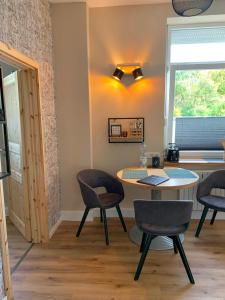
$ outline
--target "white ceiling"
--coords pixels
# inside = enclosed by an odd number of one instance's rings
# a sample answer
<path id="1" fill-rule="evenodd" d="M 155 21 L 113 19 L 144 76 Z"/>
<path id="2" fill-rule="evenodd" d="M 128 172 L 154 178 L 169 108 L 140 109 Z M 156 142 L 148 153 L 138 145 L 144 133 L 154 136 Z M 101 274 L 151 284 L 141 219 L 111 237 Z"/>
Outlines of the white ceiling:
<path id="1" fill-rule="evenodd" d="M 149 4 L 169 3 L 173 2 L 170 0 L 49 0 L 50 2 L 55 3 L 82 2 L 87 2 L 89 7 L 106 7 L 115 6 L 130 5 Z"/>

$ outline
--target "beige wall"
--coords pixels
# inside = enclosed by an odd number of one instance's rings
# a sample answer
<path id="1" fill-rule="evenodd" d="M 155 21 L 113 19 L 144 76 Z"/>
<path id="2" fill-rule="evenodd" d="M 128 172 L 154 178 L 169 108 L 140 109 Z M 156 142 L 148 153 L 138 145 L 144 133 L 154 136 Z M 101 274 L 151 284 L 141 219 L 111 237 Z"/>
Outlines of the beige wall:
<path id="1" fill-rule="evenodd" d="M 107 118 L 112 117 L 145 117 L 145 140 L 149 151 L 155 151 L 163 153 L 165 82 L 165 60 L 166 56 L 167 22 L 168 17 L 176 16 L 172 9 L 171 4 L 161 4 L 159 5 L 151 5 L 129 6 L 105 8 L 96 8 L 90 9 L 90 66 L 91 92 L 93 127 L 93 159 L 94 167 L 106 170 L 113 174 L 121 168 L 138 164 L 139 154 L 139 144 L 109 144 L 107 141 Z M 130 62 L 139 62 L 143 65 L 144 79 L 138 82 L 134 82 L 132 78 L 127 79 L 120 82 L 115 81 L 111 75 L 114 70 L 117 63 L 128 63 Z M 122 205 L 125 207 L 131 207 L 133 197 L 150 197 L 145 192 L 125 186 L 126 198 Z M 224 1 L 215 1 L 214 5 L 207 11 L 208 14 L 225 13 L 225 6 Z M 176 195 L 164 193 L 164 197 L 173 197 Z"/>
<path id="2" fill-rule="evenodd" d="M 171 5 L 143 5 L 139 6 L 131 6 L 90 9 L 90 58 L 91 92 L 93 127 L 93 157 L 94 167 L 106 170 L 115 175 L 116 170 L 129 166 L 138 165 L 140 144 L 109 144 L 107 140 L 107 118 L 112 117 L 145 117 L 145 141 L 150 151 L 163 152 L 164 106 L 165 66 L 166 44 L 167 30 L 166 25 L 167 17 L 172 15 Z M 132 78 L 125 78 L 120 82 L 116 81 L 111 77 L 117 63 L 129 63 L 136 62 L 141 63 L 143 67 L 144 79 L 135 83 Z M 147 197 L 146 192 L 139 191 L 126 187 L 127 200 L 123 202 L 123 206 L 128 207 L 132 205 L 131 199 L 135 197 Z"/>
<path id="3" fill-rule="evenodd" d="M 93 152 L 93 163 L 94 167 L 103 169 L 113 174 L 121 168 L 138 164 L 139 150 L 139 144 L 109 144 L 107 140 L 107 118 L 112 117 L 145 117 L 145 134 L 146 142 L 150 151 L 163 151 L 163 133 L 165 70 L 166 40 L 167 34 L 166 23 L 167 17 L 175 16 L 170 4 L 130 6 L 125 6 L 106 8 L 89 8 L 90 84 L 91 102 L 88 107 L 88 77 L 87 54 L 87 17 L 85 5 L 80 3 L 73 4 L 72 3 L 52 5 L 56 83 L 57 118 L 60 158 L 61 200 L 63 210 L 78 210 L 84 208 L 78 187 L 75 181 L 75 176 L 79 169 L 91 166 L 91 160 L 90 145 Z M 130 62 L 139 62 L 143 65 L 144 79 L 138 82 L 128 79 L 123 80 L 122 83 L 113 80 L 111 75 L 117 63 L 128 63 Z M 126 200 L 121 204 L 125 207 L 131 207 L 133 197 L 148 197 L 147 192 L 126 187 Z M 224 0 L 217 0 L 209 10 L 207 14 L 225 13 Z M 90 124 L 93 128 L 91 141 L 89 136 Z M 89 116 L 89 110 L 91 110 L 92 121 Z"/>
<path id="4" fill-rule="evenodd" d="M 83 3 L 69 3 L 65 4 L 56 4 L 51 6 L 53 30 L 54 61 L 55 69 L 55 83 L 57 103 L 56 105 L 57 115 L 57 123 L 59 147 L 60 178 L 62 206 L 62 210 L 69 210 L 83 208 L 82 202 L 76 179 L 77 172 L 81 169 L 90 167 L 90 130 L 88 80 L 87 36 L 87 16 L 86 5 Z"/>

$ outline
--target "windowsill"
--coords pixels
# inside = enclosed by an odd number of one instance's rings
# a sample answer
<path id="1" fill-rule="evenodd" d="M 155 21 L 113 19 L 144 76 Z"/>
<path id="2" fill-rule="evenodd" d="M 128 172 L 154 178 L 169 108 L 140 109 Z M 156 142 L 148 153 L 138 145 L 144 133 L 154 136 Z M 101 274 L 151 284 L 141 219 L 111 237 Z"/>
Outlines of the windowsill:
<path id="1" fill-rule="evenodd" d="M 181 159 L 180 158 L 179 163 L 185 163 L 189 164 L 187 163 L 202 164 L 223 164 L 225 163 L 224 160 L 220 159 Z"/>
<path id="2" fill-rule="evenodd" d="M 225 168 L 225 151 L 220 150 L 214 151 L 203 151 L 185 150 L 187 151 L 181 150 L 179 153 L 179 162 L 173 162 L 165 161 L 164 164 L 165 166 L 176 167 L 198 168 L 200 166 L 204 167 L 217 168 Z"/>
<path id="3" fill-rule="evenodd" d="M 205 161 L 206 163 L 210 161 L 211 162 L 224 161 L 224 151 L 220 150 L 210 151 L 202 151 L 204 150 L 198 151 L 191 150 L 187 151 L 182 151 L 181 149 L 180 154 L 180 161 L 199 161 L 203 162 Z"/>
<path id="4" fill-rule="evenodd" d="M 175 166 L 173 167 L 188 165 L 201 166 L 199 165 L 208 166 L 214 167 L 212 166 L 219 167 L 224 167 L 225 163 L 225 161 L 221 159 L 180 159 L 179 162 L 170 162 L 166 161 L 164 165 L 167 166 Z"/>

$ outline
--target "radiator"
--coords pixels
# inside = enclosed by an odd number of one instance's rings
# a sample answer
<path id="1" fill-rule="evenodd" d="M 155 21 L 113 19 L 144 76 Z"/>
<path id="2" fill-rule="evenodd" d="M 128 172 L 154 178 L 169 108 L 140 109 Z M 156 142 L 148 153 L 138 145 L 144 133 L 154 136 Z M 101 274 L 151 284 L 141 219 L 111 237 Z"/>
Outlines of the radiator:
<path id="1" fill-rule="evenodd" d="M 181 189 L 180 192 L 180 199 L 183 200 L 193 200 L 194 204 L 193 205 L 193 211 L 202 211 L 203 209 L 203 205 L 202 205 L 197 201 L 196 196 L 197 186 L 193 187 L 195 188 L 185 189 Z M 203 171 L 198 171 L 194 170 L 194 172 L 198 174 L 201 181 L 209 175 L 209 174 L 214 171 L 207 171 L 209 170 Z M 221 189 L 213 189 L 212 192 L 212 194 L 225 197 L 225 190 Z"/>

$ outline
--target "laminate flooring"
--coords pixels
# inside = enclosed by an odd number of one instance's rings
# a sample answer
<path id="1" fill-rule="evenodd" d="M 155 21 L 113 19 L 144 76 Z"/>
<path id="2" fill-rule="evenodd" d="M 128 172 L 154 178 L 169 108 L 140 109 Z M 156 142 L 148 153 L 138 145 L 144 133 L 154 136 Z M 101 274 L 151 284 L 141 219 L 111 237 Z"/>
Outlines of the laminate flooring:
<path id="1" fill-rule="evenodd" d="M 87 222 L 84 227 L 79 240 L 74 236 L 79 222 L 63 222 L 49 243 L 44 245 L 35 245 L 12 276 L 15 300 L 47 300 L 51 299 L 58 300 L 179 300 L 225 300 L 225 221 L 216 221 L 212 227 L 207 220 L 198 239 L 194 237 L 197 221 L 192 221 L 188 231 L 185 236 L 184 248 L 195 279 L 196 285 L 190 284 L 179 255 L 174 254 L 173 250 L 163 251 L 151 251 L 147 258 L 140 278 L 137 282 L 133 279 L 139 258 L 139 248 L 129 240 L 128 235 L 124 232 L 118 219 L 108 219 L 110 246 L 105 246 L 103 226 L 97 218 L 92 222 Z M 129 230 L 133 225 L 135 220 L 127 219 L 126 223 Z"/>

